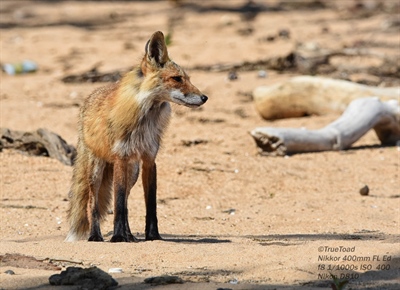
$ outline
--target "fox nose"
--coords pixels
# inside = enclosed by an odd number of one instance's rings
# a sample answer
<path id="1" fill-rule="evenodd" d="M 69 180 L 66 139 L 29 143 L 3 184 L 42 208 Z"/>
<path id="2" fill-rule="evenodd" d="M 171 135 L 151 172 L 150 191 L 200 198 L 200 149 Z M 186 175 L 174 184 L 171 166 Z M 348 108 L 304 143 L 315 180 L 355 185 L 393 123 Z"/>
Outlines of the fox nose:
<path id="1" fill-rule="evenodd" d="M 202 94 L 201 99 L 204 104 L 208 99 L 209 98 L 205 95 L 203 95 Z"/>

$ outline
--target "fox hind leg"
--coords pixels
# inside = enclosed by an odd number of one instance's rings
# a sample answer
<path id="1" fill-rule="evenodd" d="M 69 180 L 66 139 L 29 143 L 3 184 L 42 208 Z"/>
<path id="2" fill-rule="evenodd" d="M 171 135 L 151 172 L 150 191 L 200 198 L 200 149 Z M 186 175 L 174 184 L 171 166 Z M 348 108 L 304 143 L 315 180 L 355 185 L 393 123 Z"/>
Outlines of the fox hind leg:
<path id="1" fill-rule="evenodd" d="M 91 173 L 89 177 L 89 197 L 88 201 L 87 208 L 89 223 L 90 230 L 89 241 L 104 241 L 101 232 L 100 228 L 101 214 L 99 206 L 99 192 L 103 178 L 104 169 L 106 164 L 104 161 L 92 155 L 89 159 L 89 172 Z"/>
<path id="2" fill-rule="evenodd" d="M 125 242 L 136 241 L 136 239 L 131 233 L 128 220 L 128 210 L 127 206 L 128 198 L 130 190 L 136 182 L 137 178 L 139 172 L 137 163 L 133 163 L 123 159 L 118 159 L 114 164 L 114 172 L 113 176 L 114 183 L 113 187 L 114 193 L 114 230 L 113 235 L 110 241 L 113 242 Z"/>

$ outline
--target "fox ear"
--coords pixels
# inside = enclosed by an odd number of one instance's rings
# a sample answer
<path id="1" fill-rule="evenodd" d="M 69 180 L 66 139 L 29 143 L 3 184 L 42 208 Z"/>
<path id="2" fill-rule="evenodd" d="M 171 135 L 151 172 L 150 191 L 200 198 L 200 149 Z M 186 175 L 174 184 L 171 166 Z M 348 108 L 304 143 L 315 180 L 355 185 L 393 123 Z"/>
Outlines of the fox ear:
<path id="1" fill-rule="evenodd" d="M 161 66 L 163 66 L 169 59 L 168 53 L 163 33 L 160 31 L 156 31 L 151 37 L 147 43 L 145 49 L 147 57 L 150 60 L 154 59 L 157 64 Z"/>

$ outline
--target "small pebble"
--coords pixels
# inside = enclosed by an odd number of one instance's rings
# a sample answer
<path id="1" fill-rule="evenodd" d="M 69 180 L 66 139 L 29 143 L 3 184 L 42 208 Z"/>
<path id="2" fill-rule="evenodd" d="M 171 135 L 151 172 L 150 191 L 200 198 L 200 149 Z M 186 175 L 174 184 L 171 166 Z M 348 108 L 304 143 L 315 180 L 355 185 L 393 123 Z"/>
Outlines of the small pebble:
<path id="1" fill-rule="evenodd" d="M 239 283 L 240 282 L 236 279 L 231 280 L 229 282 L 230 284 L 234 284 L 235 285 Z"/>
<path id="2" fill-rule="evenodd" d="M 290 31 L 286 29 L 281 29 L 278 34 L 279 36 L 280 37 L 285 39 L 289 39 L 290 37 Z"/>
<path id="3" fill-rule="evenodd" d="M 360 189 L 359 192 L 362 196 L 367 196 L 369 193 L 369 187 L 366 185 Z"/>
<path id="4" fill-rule="evenodd" d="M 224 211 L 223 212 L 223 213 L 227 213 L 231 215 L 235 215 L 235 212 L 236 210 L 232 208 Z"/>
<path id="5" fill-rule="evenodd" d="M 223 25 L 228 26 L 232 25 L 234 22 L 234 18 L 232 16 L 228 15 L 223 15 L 220 19 L 220 23 Z"/>
<path id="6" fill-rule="evenodd" d="M 265 70 L 262 70 L 258 71 L 258 77 L 261 78 L 266 78 L 267 76 L 267 72 Z"/>
<path id="7" fill-rule="evenodd" d="M 238 79 L 238 75 L 237 75 L 236 71 L 230 71 L 228 74 L 228 79 L 232 81 L 232 80 L 236 80 Z"/>
<path id="8" fill-rule="evenodd" d="M 15 275 L 15 272 L 12 270 L 7 270 L 3 273 L 10 275 Z"/>
<path id="9" fill-rule="evenodd" d="M 123 272 L 122 268 L 111 268 L 107 271 L 110 273 L 122 273 Z"/>
<path id="10" fill-rule="evenodd" d="M 271 35 L 269 37 L 268 35 L 265 39 L 266 41 L 271 42 L 275 40 L 277 38 L 275 36 Z"/>

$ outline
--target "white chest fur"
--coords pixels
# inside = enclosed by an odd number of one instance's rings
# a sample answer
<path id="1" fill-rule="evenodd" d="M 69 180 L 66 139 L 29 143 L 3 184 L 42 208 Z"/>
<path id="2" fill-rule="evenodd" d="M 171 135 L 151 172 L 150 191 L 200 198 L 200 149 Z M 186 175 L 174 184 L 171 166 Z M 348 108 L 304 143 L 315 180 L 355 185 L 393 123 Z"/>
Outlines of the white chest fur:
<path id="1" fill-rule="evenodd" d="M 135 159 L 139 159 L 145 156 L 152 158 L 156 157 L 159 148 L 162 135 L 168 124 L 170 116 L 171 110 L 169 103 L 165 102 L 154 106 L 150 109 L 144 115 L 140 117 L 136 126 L 132 127 L 130 131 L 125 135 L 126 137 L 116 141 L 113 146 L 113 152 L 123 158 Z"/>

